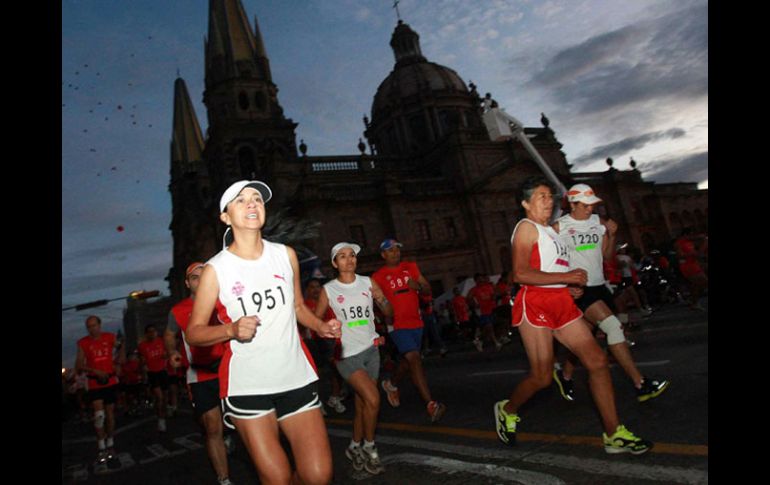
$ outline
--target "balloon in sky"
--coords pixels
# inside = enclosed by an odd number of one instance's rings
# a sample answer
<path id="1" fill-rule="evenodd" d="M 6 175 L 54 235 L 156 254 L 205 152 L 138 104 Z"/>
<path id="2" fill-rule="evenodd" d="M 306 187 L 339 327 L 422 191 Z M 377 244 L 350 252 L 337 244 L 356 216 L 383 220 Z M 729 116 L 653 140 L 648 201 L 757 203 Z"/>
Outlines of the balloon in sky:
<path id="1" fill-rule="evenodd" d="M 124 226 L 120 225 L 118 226 L 116 227 L 118 228 L 116 228 L 118 232 L 123 232 L 124 230 Z"/>

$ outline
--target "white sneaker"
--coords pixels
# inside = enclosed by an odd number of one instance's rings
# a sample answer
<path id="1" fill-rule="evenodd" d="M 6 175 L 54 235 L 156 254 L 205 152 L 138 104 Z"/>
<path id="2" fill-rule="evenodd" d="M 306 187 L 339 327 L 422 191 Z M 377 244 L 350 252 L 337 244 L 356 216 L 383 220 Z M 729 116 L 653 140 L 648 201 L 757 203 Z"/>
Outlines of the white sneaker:
<path id="1" fill-rule="evenodd" d="M 477 351 L 482 352 L 483 352 L 483 346 L 482 342 L 478 339 L 474 339 L 473 343 L 477 350 Z"/>
<path id="2" fill-rule="evenodd" d="M 166 424 L 165 419 L 160 419 L 159 418 L 157 427 L 159 432 L 166 432 Z"/>
<path id="3" fill-rule="evenodd" d="M 369 448 L 365 446 L 361 446 L 361 455 L 363 459 L 364 463 L 364 469 L 369 473 L 375 475 L 381 473 L 385 471 L 385 469 L 381 462 L 378 452 L 375 446 Z"/>
<path id="4" fill-rule="evenodd" d="M 342 403 L 340 398 L 336 396 L 330 396 L 327 402 L 328 406 L 335 410 L 337 413 L 341 414 L 346 411 L 346 407 Z"/>

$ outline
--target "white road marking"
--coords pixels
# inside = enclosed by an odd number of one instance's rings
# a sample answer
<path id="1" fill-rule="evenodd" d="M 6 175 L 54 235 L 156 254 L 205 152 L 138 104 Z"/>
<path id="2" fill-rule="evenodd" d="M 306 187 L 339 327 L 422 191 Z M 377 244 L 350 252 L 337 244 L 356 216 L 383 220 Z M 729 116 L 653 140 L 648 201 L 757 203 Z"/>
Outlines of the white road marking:
<path id="1" fill-rule="evenodd" d="M 703 484 L 708 482 L 708 472 L 697 469 L 655 465 L 646 465 L 622 462 L 618 460 L 605 460 L 577 457 L 571 455 L 548 453 L 540 453 L 529 450 L 525 452 L 514 449 L 494 449 L 434 442 L 425 440 L 387 436 L 377 436 L 378 443 L 415 448 L 423 452 L 427 450 L 481 459 L 518 460 L 529 463 L 552 466 L 592 474 L 597 474 L 627 478 L 645 479 L 672 483 Z M 351 435 L 350 430 L 328 428 L 328 435 L 350 439 Z M 388 459 L 384 455 L 383 460 Z"/>
<path id="2" fill-rule="evenodd" d="M 511 481 L 524 485 L 566 485 L 564 481 L 554 476 L 543 473 L 523 470 L 504 466 L 467 462 L 443 457 L 408 453 L 400 453 L 382 459 L 386 464 L 395 463 L 407 463 L 425 466 L 438 469 L 436 473 L 446 473 L 450 474 L 460 472 L 467 473 Z"/>

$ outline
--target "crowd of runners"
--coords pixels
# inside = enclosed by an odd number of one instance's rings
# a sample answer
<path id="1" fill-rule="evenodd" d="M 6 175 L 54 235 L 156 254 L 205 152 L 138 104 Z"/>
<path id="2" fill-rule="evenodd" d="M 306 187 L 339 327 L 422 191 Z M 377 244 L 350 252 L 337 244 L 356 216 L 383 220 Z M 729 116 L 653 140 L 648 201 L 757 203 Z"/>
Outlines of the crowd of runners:
<path id="1" fill-rule="evenodd" d="M 617 241 L 617 223 L 593 212 L 603 201 L 584 183 L 568 190 L 569 212 L 553 222 L 554 190 L 544 178 L 531 177 L 521 185 L 518 196 L 526 216 L 516 224 L 511 240 L 513 267 L 497 277 L 479 273 L 474 276 L 475 285 L 464 293 L 458 285 L 448 300 L 435 306 L 433 292 L 417 262 L 401 260 L 401 242 L 388 237 L 378 247 L 384 265 L 368 277 L 357 273 L 357 257 L 362 248 L 355 242 L 339 242 L 329 249 L 335 276 L 329 279 L 312 278 L 302 286 L 297 256 L 292 248 L 263 239 L 262 232 L 272 191 L 264 182 L 243 180 L 232 184 L 220 198 L 220 221 L 228 225 L 222 250 L 206 262 L 190 262 L 184 277 L 190 296 L 173 307 L 162 335 L 150 324 L 136 351 L 126 355 L 125 346 L 114 334 L 102 331 L 99 317 L 86 318 L 87 335 L 80 340 L 69 390 L 77 397 L 79 417 L 92 422 L 97 438 L 96 466 L 103 466 L 115 457 L 115 406 L 127 413 L 154 412 L 159 433 L 166 432 L 166 419 L 175 415 L 180 394 L 189 398 L 202 431 L 209 460 L 219 484 L 228 484 L 227 429 L 239 434 L 262 483 L 331 483 L 332 454 L 323 415 L 346 412 L 346 396 L 354 410 L 351 442 L 343 452 L 355 469 L 378 475 L 386 471 L 374 440 L 382 399 L 398 408 L 404 381 L 425 402 L 425 420 L 436 424 L 448 410 L 443 397 L 432 394 L 422 361 L 429 352 L 447 355 L 446 339 L 465 341 L 477 351 L 500 351 L 518 333 L 530 365 L 530 373 L 516 384 L 508 398 L 489 405 L 499 441 L 513 446 L 520 423 L 519 408 L 540 390 L 555 384 L 564 400 L 579 400 L 571 380 L 578 362 L 587 370 L 589 388 L 600 417 L 605 452 L 643 454 L 653 445 L 626 428 L 617 413 L 606 348 L 635 386 L 640 403 L 660 396 L 670 385 L 666 378 L 641 374 L 633 359 L 626 332 L 635 315 L 648 316 L 653 305 L 677 301 L 689 304 L 693 311 L 703 311 L 698 301 L 707 287 L 707 239 L 686 232 L 668 247 L 631 258 L 628 246 Z M 279 435 L 287 438 L 292 456 L 287 456 Z"/>

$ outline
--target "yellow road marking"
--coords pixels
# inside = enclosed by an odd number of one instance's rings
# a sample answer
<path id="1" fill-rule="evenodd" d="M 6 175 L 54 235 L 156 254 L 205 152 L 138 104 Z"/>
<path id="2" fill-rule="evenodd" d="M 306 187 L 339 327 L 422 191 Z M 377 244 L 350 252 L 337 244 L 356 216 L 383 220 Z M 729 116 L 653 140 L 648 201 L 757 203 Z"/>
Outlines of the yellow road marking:
<path id="1" fill-rule="evenodd" d="M 389 423 L 379 422 L 378 427 L 382 429 L 422 433 L 456 436 L 480 439 L 498 440 L 496 432 L 464 428 L 456 428 L 440 426 L 428 426 L 399 423 Z M 575 445 L 602 446 L 601 437 L 585 436 L 558 435 L 538 433 L 517 433 L 516 437 L 517 441 L 522 442 L 528 441 L 537 442 L 557 443 Z M 656 442 L 650 452 L 655 453 L 662 453 L 678 455 L 703 456 L 708 456 L 708 445 L 694 445 Z M 351 426 L 353 421 L 345 419 L 327 417 L 326 422 L 333 424 Z"/>

